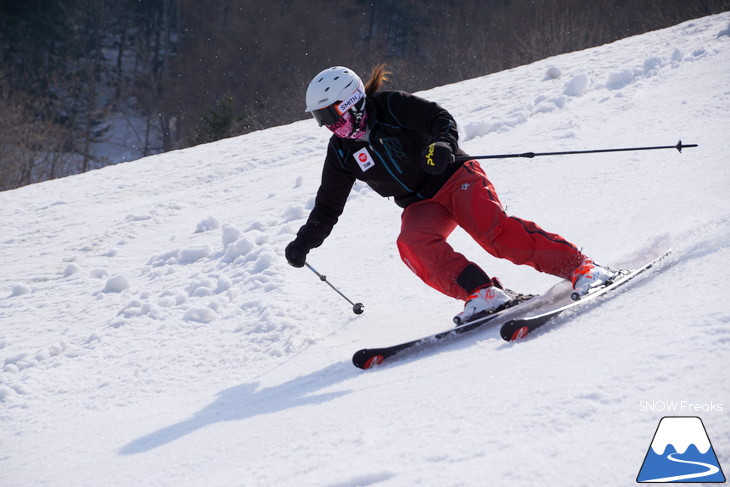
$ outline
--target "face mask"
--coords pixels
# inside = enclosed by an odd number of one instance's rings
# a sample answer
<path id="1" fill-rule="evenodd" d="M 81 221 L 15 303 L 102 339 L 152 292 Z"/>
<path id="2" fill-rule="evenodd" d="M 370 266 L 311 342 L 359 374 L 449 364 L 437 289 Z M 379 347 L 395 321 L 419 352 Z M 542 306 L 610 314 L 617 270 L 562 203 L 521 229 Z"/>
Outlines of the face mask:
<path id="1" fill-rule="evenodd" d="M 357 140 L 363 137 L 366 133 L 367 121 L 367 114 L 365 111 L 360 118 L 360 122 L 356 128 L 356 121 L 350 109 L 334 124 L 330 125 L 324 125 L 339 138 L 345 138 Z"/>

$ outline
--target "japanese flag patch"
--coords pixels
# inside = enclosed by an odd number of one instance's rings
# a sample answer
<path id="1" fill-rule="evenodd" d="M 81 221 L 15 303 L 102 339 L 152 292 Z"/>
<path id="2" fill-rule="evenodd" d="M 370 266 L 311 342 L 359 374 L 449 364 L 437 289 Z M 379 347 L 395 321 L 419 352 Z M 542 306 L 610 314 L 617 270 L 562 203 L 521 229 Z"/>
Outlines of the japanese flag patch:
<path id="1" fill-rule="evenodd" d="M 354 153 L 354 157 L 363 172 L 364 172 L 373 167 L 375 163 L 372 157 L 366 148 L 364 148 Z"/>

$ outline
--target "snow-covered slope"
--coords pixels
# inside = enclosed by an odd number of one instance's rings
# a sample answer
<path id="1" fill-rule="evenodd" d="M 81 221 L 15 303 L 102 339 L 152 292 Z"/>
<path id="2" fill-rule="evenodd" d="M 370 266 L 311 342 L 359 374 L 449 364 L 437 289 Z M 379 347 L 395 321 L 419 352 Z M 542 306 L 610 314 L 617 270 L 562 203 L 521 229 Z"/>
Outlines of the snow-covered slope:
<path id="1" fill-rule="evenodd" d="M 394 243 L 399 230 L 400 209 L 359 183 L 354 190 L 342 219 L 324 245 L 310 254 L 309 262 L 351 298 L 366 304 L 360 316 L 311 272 L 286 265 L 282 252 L 312 207 L 328 133 L 305 121 L 0 194 L 0 485 L 117 486 L 142 485 L 331 485 L 632 485 L 662 415 L 701 415 L 721 464 L 730 464 L 730 319 L 724 282 L 730 260 L 730 13 L 724 14 L 421 93 L 450 109 L 460 125 L 463 149 L 472 154 L 584 149 L 698 143 L 693 149 L 489 161 L 483 164 L 510 213 L 533 221 L 575 242 L 602 264 L 630 267 L 665 248 L 675 248 L 669 262 L 597 307 L 559 319 L 544 331 L 518 344 L 506 344 L 492 328 L 435 349 L 420 351 L 365 373 L 350 365 L 351 354 L 358 348 L 384 345 L 441 330 L 462 306 L 424 286 L 400 261 Z M 510 287 L 525 292 L 543 292 L 558 280 L 488 256 L 458 230 L 450 242 Z M 677 411 L 662 410 L 671 400 L 680 405 Z"/>

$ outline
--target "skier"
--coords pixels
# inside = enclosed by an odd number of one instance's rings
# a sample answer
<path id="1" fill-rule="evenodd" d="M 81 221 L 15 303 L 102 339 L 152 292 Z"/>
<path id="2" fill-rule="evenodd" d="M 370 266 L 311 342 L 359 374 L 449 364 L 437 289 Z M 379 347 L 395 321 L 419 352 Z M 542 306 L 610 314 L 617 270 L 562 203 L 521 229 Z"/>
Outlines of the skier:
<path id="1" fill-rule="evenodd" d="M 285 249 L 285 258 L 293 267 L 303 267 L 309 251 L 321 245 L 338 221 L 355 180 L 364 181 L 381 196 L 390 197 L 403 209 L 401 231 L 396 243 L 403 262 L 428 285 L 447 295 L 465 302 L 464 310 L 455 317 L 456 322 L 467 322 L 474 314 L 496 310 L 513 300 L 497 280 L 489 277 L 479 266 L 454 250 L 446 240 L 458 224 L 491 255 L 519 264 L 529 265 L 540 271 L 570 280 L 576 292 L 583 294 L 592 286 L 612 278 L 613 272 L 595 264 L 572 244 L 557 234 L 548 233 L 535 223 L 507 215 L 491 183 L 477 161 L 455 162 L 455 156 L 467 155 L 459 148 L 456 123 L 450 114 L 438 104 L 404 92 L 380 90 L 388 74 L 383 64 L 374 68 L 368 82 L 364 84 L 355 72 L 345 67 L 337 66 L 326 69 L 313 78 L 306 91 L 306 111 L 334 134 L 329 142 L 320 185 L 312 211 L 295 238 Z"/>

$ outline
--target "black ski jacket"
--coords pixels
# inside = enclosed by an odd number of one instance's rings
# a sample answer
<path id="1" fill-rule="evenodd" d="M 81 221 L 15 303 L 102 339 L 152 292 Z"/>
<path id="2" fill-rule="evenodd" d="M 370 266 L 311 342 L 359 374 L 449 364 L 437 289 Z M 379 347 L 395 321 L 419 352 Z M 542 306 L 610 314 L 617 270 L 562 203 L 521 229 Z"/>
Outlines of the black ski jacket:
<path id="1" fill-rule="evenodd" d="M 330 140 L 322 174 L 322 181 L 315 200 L 315 205 L 307 221 L 297 234 L 297 241 L 308 248 L 318 247 L 330 233 L 342 212 L 355 180 L 362 180 L 383 197 L 394 197 L 395 203 L 404 208 L 415 202 L 433 197 L 462 163 L 452 163 L 442 174 L 431 174 L 423 170 L 421 159 L 424 151 L 430 143 L 440 141 L 448 143 L 456 155 L 466 155 L 458 147 L 458 135 L 455 121 L 447 111 L 437 104 L 407 93 L 398 91 L 380 91 L 367 97 L 366 104 L 369 132 L 369 138 L 360 140 L 342 139 L 333 135 Z"/>

